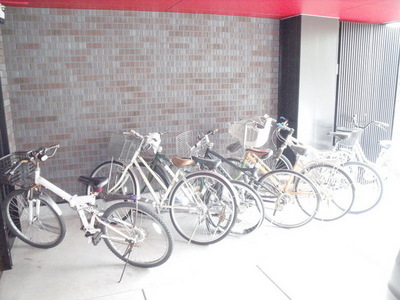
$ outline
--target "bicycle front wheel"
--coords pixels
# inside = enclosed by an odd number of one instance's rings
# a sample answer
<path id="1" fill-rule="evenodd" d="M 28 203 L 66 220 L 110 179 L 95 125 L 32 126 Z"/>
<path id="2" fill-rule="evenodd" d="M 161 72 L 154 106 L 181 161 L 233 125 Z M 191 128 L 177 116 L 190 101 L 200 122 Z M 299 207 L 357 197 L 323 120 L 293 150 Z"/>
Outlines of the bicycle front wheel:
<path id="1" fill-rule="evenodd" d="M 103 217 L 106 223 L 101 225 L 101 230 L 104 236 L 105 243 L 108 247 L 117 257 L 133 266 L 144 268 L 149 268 L 158 266 L 166 262 L 171 255 L 173 248 L 173 242 L 171 234 L 161 217 L 141 203 L 128 201 L 114 204 L 105 211 Z"/>
<path id="2" fill-rule="evenodd" d="M 305 176 L 297 172 L 289 170 L 276 170 L 268 173 L 262 177 L 259 181 L 255 183 L 256 188 L 263 201 L 265 214 L 265 218 L 271 223 L 279 227 L 286 228 L 293 228 L 302 226 L 311 221 L 317 212 L 319 207 L 320 199 L 319 191 L 313 182 Z"/>
<path id="3" fill-rule="evenodd" d="M 109 179 L 108 183 L 102 190 L 101 194 L 109 194 L 109 191 L 115 186 L 122 176 L 125 169 L 124 164 L 118 161 L 108 161 L 101 164 L 92 171 L 90 177 L 104 177 Z M 112 194 L 135 195 L 139 195 L 139 188 L 136 180 L 134 175 L 131 170 L 128 169 L 120 187 L 112 192 Z M 92 192 L 91 187 L 87 186 L 87 192 L 88 194 Z M 101 195 L 98 197 L 101 198 Z"/>
<path id="4" fill-rule="evenodd" d="M 278 157 L 277 157 L 274 155 L 271 156 L 267 158 L 262 158 L 263 162 L 268 166 L 269 166 L 271 170 L 283 169 L 286 170 L 292 170 L 293 168 L 292 164 L 288 158 L 284 155 L 282 154 Z"/>
<path id="5" fill-rule="evenodd" d="M 301 174 L 303 174 L 314 181 L 319 189 L 321 197 L 321 202 L 318 211 L 314 218 L 321 221 L 331 221 L 339 219 L 348 213 L 354 203 L 355 197 L 355 189 L 352 178 L 340 167 L 336 165 L 328 163 L 316 163 L 305 167 Z"/>
<path id="6" fill-rule="evenodd" d="M 244 182 L 238 181 L 231 181 L 232 185 L 236 188 L 238 195 L 238 212 L 237 216 L 236 221 L 231 231 L 232 234 L 243 235 L 248 234 L 260 227 L 264 219 L 264 210 L 262 200 L 258 193 L 250 186 Z"/>
<path id="7" fill-rule="evenodd" d="M 369 211 L 377 205 L 380 201 L 382 197 L 383 191 L 383 182 L 378 172 L 373 168 L 367 164 L 360 162 L 348 162 L 343 165 L 343 168 L 352 179 L 355 186 L 355 199 L 354 203 L 349 212 L 350 213 L 357 214 Z"/>
<path id="8" fill-rule="evenodd" d="M 170 202 L 170 215 L 173 225 L 177 231 L 182 237 L 190 242 L 197 244 L 204 245 L 215 243 L 221 240 L 229 234 L 235 222 L 237 213 L 236 194 L 235 188 L 224 178 L 216 173 L 204 171 L 191 173 L 178 182 L 171 193 Z"/>
<path id="9" fill-rule="evenodd" d="M 64 239 L 66 231 L 65 223 L 63 219 L 46 200 L 41 198 L 39 193 L 30 199 L 28 190 L 22 189 L 11 192 L 5 199 L 3 209 L 6 221 L 12 233 L 26 243 L 37 248 L 51 248 L 56 246 Z"/>

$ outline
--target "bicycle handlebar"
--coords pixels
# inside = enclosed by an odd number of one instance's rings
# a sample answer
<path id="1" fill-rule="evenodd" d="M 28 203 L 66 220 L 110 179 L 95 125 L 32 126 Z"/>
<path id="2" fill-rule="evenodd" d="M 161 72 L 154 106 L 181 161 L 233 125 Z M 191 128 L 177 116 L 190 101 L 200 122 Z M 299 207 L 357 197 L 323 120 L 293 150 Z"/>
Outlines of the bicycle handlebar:
<path id="1" fill-rule="evenodd" d="M 210 130 L 206 133 L 201 136 L 200 134 L 198 137 L 198 139 L 195 145 L 196 149 L 197 148 L 202 145 L 201 144 L 201 143 L 204 139 L 206 142 L 207 146 L 212 147 L 213 145 L 210 141 L 209 136 L 216 134 L 219 130 L 217 127 L 216 129 Z"/>
<path id="2" fill-rule="evenodd" d="M 57 144 L 49 147 L 43 147 L 45 146 L 40 147 L 35 150 L 32 150 L 27 153 L 28 157 L 34 160 L 39 161 L 45 161 L 49 158 L 53 157 L 56 153 L 60 146 L 61 145 Z"/>
<path id="3" fill-rule="evenodd" d="M 141 145 L 142 149 L 148 150 L 152 149 L 154 153 L 160 152 L 162 151 L 162 147 L 160 146 L 161 140 L 161 135 L 165 134 L 167 131 L 163 132 L 159 132 L 149 133 L 146 135 L 142 135 L 135 131 L 135 130 L 132 129 L 127 132 L 122 133 L 124 134 L 133 135 L 141 139 L 142 140 L 142 144 Z"/>
<path id="4" fill-rule="evenodd" d="M 390 126 L 388 123 L 377 121 L 374 120 L 367 123 L 367 125 L 363 126 L 359 125 L 358 121 L 358 117 L 357 114 L 354 114 L 352 118 L 352 121 L 354 125 L 356 128 L 365 129 L 371 125 L 376 125 L 376 126 L 381 128 L 385 130 Z"/>
<path id="5" fill-rule="evenodd" d="M 287 126 L 287 121 L 283 122 L 285 123 L 276 123 L 276 127 L 277 126 L 279 130 L 283 130 L 291 132 L 294 132 L 294 129 Z"/>

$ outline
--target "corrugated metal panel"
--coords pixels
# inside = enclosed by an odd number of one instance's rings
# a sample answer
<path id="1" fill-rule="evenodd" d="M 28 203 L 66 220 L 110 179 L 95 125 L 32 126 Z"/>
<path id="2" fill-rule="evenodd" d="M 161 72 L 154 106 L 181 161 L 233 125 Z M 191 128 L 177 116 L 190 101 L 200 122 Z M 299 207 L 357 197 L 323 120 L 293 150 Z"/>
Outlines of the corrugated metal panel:
<path id="1" fill-rule="evenodd" d="M 336 115 L 336 127 L 352 128 L 352 115 L 357 114 L 361 125 L 373 120 L 389 123 L 392 127 L 386 132 L 378 128 L 370 126 L 365 132 L 361 141 L 368 158 L 374 161 L 381 150 L 377 143 L 381 139 L 391 139 L 397 86 L 397 79 L 399 64 L 400 36 L 400 28 L 389 28 L 382 25 L 341 22 L 340 37 L 338 83 Z"/>

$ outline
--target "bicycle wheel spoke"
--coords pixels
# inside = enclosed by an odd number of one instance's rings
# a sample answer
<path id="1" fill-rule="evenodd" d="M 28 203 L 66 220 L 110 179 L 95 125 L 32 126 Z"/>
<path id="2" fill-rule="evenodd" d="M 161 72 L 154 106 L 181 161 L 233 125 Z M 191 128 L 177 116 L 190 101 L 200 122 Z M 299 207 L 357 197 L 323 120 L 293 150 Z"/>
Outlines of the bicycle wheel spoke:
<path id="1" fill-rule="evenodd" d="M 165 224 L 160 217 L 142 204 L 130 202 L 122 202 L 110 206 L 104 213 L 103 217 L 107 225 L 102 224 L 101 229 L 107 245 L 114 254 L 121 259 L 132 265 L 142 267 L 155 267 L 165 262 L 170 257 L 172 250 L 172 238 Z"/>
<path id="2" fill-rule="evenodd" d="M 49 248 L 58 245 L 63 239 L 65 235 L 65 223 L 61 216 L 57 214 L 54 210 L 46 201 L 34 199 L 30 200 L 27 200 L 28 191 L 23 190 L 17 190 L 7 196 L 4 203 L 6 220 L 9 226 L 11 231 L 23 241 L 35 247 L 42 248 Z"/>
<path id="3" fill-rule="evenodd" d="M 307 224 L 314 216 L 318 209 L 320 196 L 317 189 L 312 182 L 302 175 L 296 172 L 288 170 L 276 170 L 264 175 L 257 184 L 259 194 L 264 202 L 265 216 L 268 221 L 277 226 L 288 228 L 298 227 Z"/>
<path id="4" fill-rule="evenodd" d="M 232 190 L 229 190 L 219 175 L 208 172 L 196 172 L 191 174 L 177 185 L 171 195 L 171 206 L 170 215 L 174 226 L 178 232 L 188 241 L 199 244 L 207 244 L 217 242 L 226 236 L 232 227 L 236 216 L 236 208 L 235 201 Z"/>

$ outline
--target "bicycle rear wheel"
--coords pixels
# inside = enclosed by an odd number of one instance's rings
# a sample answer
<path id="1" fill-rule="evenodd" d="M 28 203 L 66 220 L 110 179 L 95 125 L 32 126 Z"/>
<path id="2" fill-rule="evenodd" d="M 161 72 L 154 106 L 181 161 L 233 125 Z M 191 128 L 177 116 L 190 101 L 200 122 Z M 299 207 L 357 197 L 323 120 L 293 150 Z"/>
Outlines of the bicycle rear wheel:
<path id="1" fill-rule="evenodd" d="M 125 168 L 124 164 L 118 161 L 108 161 L 104 162 L 95 168 L 89 177 L 104 177 L 109 179 L 108 183 L 102 190 L 101 194 L 106 195 L 108 194 L 110 189 L 114 187 L 121 177 L 123 173 Z M 134 195 L 139 195 L 139 189 L 137 181 L 132 171 L 128 169 L 125 175 L 124 182 L 120 189 L 114 191 L 113 194 Z M 90 186 L 87 186 L 87 192 L 88 194 L 92 192 Z M 100 194 L 99 198 L 102 198 Z"/>
<path id="2" fill-rule="evenodd" d="M 38 194 L 29 199 L 29 190 L 21 189 L 12 192 L 6 196 L 3 206 L 6 221 L 12 233 L 29 245 L 39 248 L 51 248 L 56 246 L 64 239 L 66 231 L 65 223 L 61 215 L 42 197 Z"/>
<path id="3" fill-rule="evenodd" d="M 229 234 L 236 220 L 237 212 L 237 195 L 234 187 L 224 178 L 218 174 L 210 171 L 199 171 L 190 174 L 178 182 L 171 193 L 170 200 L 170 215 L 173 225 L 177 231 L 182 237 L 190 242 L 197 244 L 204 245 L 215 243 L 221 240 Z"/>
<path id="4" fill-rule="evenodd" d="M 173 242 L 171 234 L 161 217 L 141 203 L 133 202 L 122 202 L 111 205 L 104 213 L 103 218 L 108 225 L 101 224 L 101 230 L 105 237 L 103 237 L 107 246 L 117 257 L 133 266 L 144 268 L 149 268 L 158 266 L 166 262 L 171 255 L 173 248 Z"/>
<path id="5" fill-rule="evenodd" d="M 260 227 L 264 219 L 264 210 L 262 200 L 258 193 L 250 186 L 244 182 L 238 181 L 231 181 L 232 184 L 236 189 L 238 193 L 238 212 L 237 216 L 236 221 L 231 231 L 232 234 L 243 235 L 248 234 Z"/>
<path id="6" fill-rule="evenodd" d="M 320 199 L 319 191 L 313 182 L 305 176 L 297 172 L 289 170 L 276 170 L 268 173 L 262 177 L 259 181 L 255 183 L 256 188 L 264 203 L 265 218 L 271 223 L 282 228 L 293 228 L 303 226 L 312 220 L 317 212 L 319 207 Z"/>
<path id="7" fill-rule="evenodd" d="M 383 193 L 383 182 L 378 172 L 372 167 L 367 164 L 360 162 L 348 162 L 343 165 L 343 168 L 352 179 L 354 183 L 355 187 L 355 199 L 354 203 L 349 212 L 353 214 L 357 214 L 369 211 L 377 205 L 380 201 L 382 197 Z"/>

